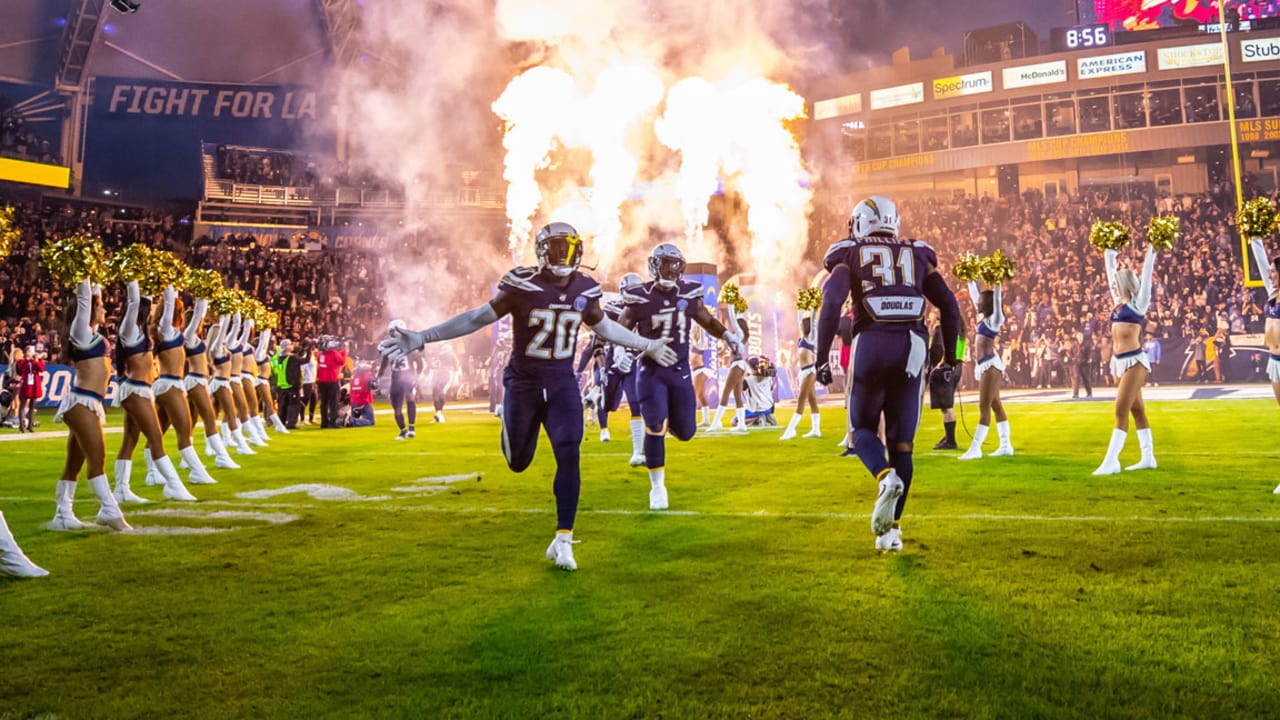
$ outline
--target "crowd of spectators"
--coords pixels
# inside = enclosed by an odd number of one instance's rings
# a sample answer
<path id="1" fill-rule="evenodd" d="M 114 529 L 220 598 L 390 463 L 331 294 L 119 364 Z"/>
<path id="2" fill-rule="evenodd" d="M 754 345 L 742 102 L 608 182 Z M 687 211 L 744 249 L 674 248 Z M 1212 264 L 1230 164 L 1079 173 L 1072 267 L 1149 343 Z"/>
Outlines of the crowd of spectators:
<path id="1" fill-rule="evenodd" d="M 57 163 L 59 160 L 49 140 L 43 138 L 25 121 L 21 115 L 9 108 L 9 103 L 6 98 L 0 96 L 0 156 L 11 157 L 45 163 Z"/>
<path id="2" fill-rule="evenodd" d="M 215 173 L 218 178 L 242 184 L 308 188 L 316 190 L 334 190 L 341 187 L 373 191 L 387 190 L 389 186 L 374 174 L 351 168 L 346 164 L 333 159 L 322 159 L 288 151 L 224 145 L 218 145 L 214 150 Z"/>

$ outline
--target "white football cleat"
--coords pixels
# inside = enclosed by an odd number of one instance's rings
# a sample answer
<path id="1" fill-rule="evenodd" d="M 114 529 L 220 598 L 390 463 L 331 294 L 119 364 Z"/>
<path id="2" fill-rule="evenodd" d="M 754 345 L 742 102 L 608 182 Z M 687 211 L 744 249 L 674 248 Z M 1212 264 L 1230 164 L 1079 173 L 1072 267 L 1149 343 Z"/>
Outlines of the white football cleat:
<path id="1" fill-rule="evenodd" d="M 1011 445 L 1000 445 L 995 452 L 990 453 L 989 457 L 1014 456 L 1014 450 Z"/>
<path id="2" fill-rule="evenodd" d="M 434 415 L 434 422 L 439 423 L 445 423 L 445 417 L 442 411 L 437 411 Z"/>
<path id="3" fill-rule="evenodd" d="M 407 439 L 407 430 L 400 430 L 400 431 L 395 439 L 397 441 L 402 441 Z"/>
<path id="4" fill-rule="evenodd" d="M 1120 474 L 1122 470 L 1120 463 L 1116 460 L 1105 461 L 1091 474 L 1098 476 Z"/>
<path id="5" fill-rule="evenodd" d="M 904 484 L 895 471 L 891 469 L 879 482 L 879 493 L 875 503 L 871 520 L 871 528 L 874 534 L 878 536 L 886 534 L 890 529 L 893 522 L 897 501 L 904 491 Z"/>
<path id="6" fill-rule="evenodd" d="M 1155 458 L 1152 456 L 1143 456 L 1139 462 L 1124 469 L 1127 471 L 1131 471 L 1149 469 L 1157 469 L 1157 464 Z"/>
<path id="7" fill-rule="evenodd" d="M 901 533 L 900 529 L 895 528 L 891 528 L 886 533 L 876 537 L 875 546 L 877 550 L 889 552 L 900 552 L 902 549 Z"/>
<path id="8" fill-rule="evenodd" d="M 639 467 L 644 465 L 646 461 L 643 453 L 632 454 L 628 464 L 632 467 Z"/>
<path id="9" fill-rule="evenodd" d="M 600 442 L 607 443 L 611 441 L 611 437 L 608 429 L 601 429 L 600 434 Z"/>
<path id="10" fill-rule="evenodd" d="M 665 486 L 652 487 L 649 496 L 649 510 L 664 510 L 668 509 L 668 495 Z"/>
<path id="11" fill-rule="evenodd" d="M 572 550 L 571 535 L 558 533 L 546 550 L 546 557 L 554 561 L 557 567 L 572 572 L 578 568 Z"/>

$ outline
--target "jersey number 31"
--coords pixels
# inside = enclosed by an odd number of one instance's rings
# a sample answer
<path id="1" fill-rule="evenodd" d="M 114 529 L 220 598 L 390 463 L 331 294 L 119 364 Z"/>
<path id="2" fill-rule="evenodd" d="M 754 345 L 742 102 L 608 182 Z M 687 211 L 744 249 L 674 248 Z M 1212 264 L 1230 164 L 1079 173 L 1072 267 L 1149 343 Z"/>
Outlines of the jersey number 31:
<path id="1" fill-rule="evenodd" d="M 529 358 L 562 360 L 572 358 L 574 353 L 578 331 L 582 318 L 581 313 L 576 311 L 556 311 L 548 309 L 536 309 L 529 313 L 529 327 L 539 327 L 536 333 L 527 346 L 525 354 Z M 551 348 L 547 346 L 547 341 L 555 333 Z"/>
<path id="2" fill-rule="evenodd" d="M 860 249 L 860 263 L 862 267 L 872 266 L 872 273 L 882 286 L 897 285 L 915 286 L 914 253 L 911 246 L 896 248 L 883 245 L 863 245 Z M 864 288 L 869 290 L 875 287 L 872 282 L 864 280 Z M 897 253 L 897 262 L 893 262 L 895 249 Z M 899 280 L 895 271 L 902 272 Z"/>

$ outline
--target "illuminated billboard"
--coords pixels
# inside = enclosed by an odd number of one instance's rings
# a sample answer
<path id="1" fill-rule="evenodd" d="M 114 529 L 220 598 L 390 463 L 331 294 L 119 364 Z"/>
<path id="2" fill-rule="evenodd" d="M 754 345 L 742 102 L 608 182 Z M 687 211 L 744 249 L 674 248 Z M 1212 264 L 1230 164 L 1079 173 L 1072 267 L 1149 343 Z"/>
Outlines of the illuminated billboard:
<path id="1" fill-rule="evenodd" d="M 1108 24 L 1113 30 L 1146 30 L 1185 25 L 1213 24 L 1218 22 L 1218 3 L 1214 0 L 1078 0 L 1081 22 Z M 1239 20 L 1250 20 L 1280 16 L 1280 4 L 1273 0 L 1225 0 L 1227 13 L 1237 12 Z"/>

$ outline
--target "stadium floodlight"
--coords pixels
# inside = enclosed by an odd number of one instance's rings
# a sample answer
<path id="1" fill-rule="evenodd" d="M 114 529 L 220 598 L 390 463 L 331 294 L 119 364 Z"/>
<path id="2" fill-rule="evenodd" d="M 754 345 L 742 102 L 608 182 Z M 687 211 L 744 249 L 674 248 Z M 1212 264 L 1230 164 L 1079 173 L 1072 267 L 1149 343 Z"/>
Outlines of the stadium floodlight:
<path id="1" fill-rule="evenodd" d="M 113 8 L 123 13 L 136 13 L 140 6 L 140 3 L 136 0 L 110 0 L 110 3 Z"/>

